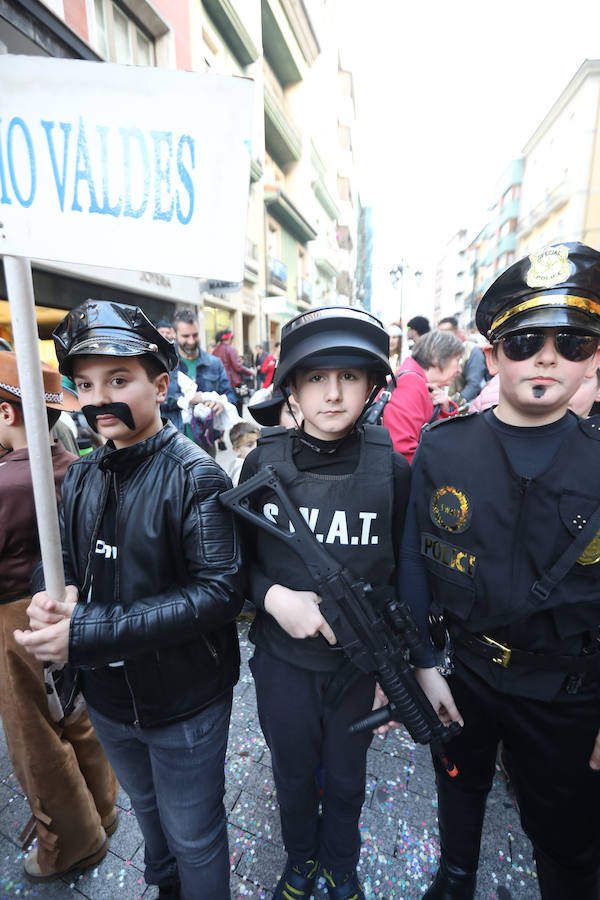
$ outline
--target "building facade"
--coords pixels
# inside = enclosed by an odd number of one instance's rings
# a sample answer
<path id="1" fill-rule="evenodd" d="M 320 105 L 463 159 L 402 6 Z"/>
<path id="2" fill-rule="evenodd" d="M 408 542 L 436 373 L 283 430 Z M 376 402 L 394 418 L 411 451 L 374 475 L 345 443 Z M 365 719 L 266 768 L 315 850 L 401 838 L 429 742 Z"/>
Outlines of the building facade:
<path id="1" fill-rule="evenodd" d="M 546 244 L 561 241 L 579 241 L 600 249 L 600 60 L 586 60 L 581 66 L 533 134 L 524 149 L 525 165 L 518 235 L 518 252 L 521 257 Z"/>
<path id="2" fill-rule="evenodd" d="M 67 310 L 88 297 L 119 300 L 140 305 L 152 319 L 171 317 L 177 306 L 197 309 L 206 347 L 219 329 L 232 328 L 239 352 L 251 352 L 257 343 L 272 344 L 279 336 L 283 323 L 300 311 L 325 303 L 356 301 L 355 280 L 357 216 L 352 131 L 355 113 L 352 74 L 341 68 L 336 26 L 337 4 L 323 0 L 183 0 L 16 0 L 0 0 L 0 52 L 42 55 L 211 72 L 249 77 L 254 81 L 254 118 L 244 277 L 242 285 L 219 284 L 162 273 L 138 272 L 32 261 L 40 335 L 46 338 Z M 5 287 L 0 281 L 0 327 L 8 329 L 10 320 Z"/>

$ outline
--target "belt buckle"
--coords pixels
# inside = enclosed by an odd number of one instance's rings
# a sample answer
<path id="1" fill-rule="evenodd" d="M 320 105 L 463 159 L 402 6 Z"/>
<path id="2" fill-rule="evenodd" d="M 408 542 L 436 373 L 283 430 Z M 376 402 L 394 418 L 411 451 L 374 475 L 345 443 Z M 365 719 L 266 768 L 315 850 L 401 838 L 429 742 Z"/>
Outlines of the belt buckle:
<path id="1" fill-rule="evenodd" d="M 486 635 L 482 635 L 483 640 L 488 644 L 501 651 L 501 655 L 492 658 L 492 662 L 502 666 L 503 668 L 507 668 L 510 662 L 511 656 L 511 648 L 508 647 L 494 640 Z"/>

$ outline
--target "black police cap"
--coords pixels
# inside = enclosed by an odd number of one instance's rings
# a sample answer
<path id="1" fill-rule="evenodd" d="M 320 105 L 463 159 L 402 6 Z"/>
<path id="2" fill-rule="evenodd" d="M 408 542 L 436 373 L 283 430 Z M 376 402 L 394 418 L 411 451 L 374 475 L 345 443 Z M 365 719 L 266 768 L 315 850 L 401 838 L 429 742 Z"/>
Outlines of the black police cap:
<path id="1" fill-rule="evenodd" d="M 477 309 L 476 322 L 479 331 L 492 342 L 513 331 L 529 327 L 546 327 L 565 326 L 600 336 L 600 252 L 579 242 L 551 244 L 516 262 L 497 278 L 483 296 Z"/>
<path id="2" fill-rule="evenodd" d="M 74 357 L 82 355 L 94 355 L 124 357 L 132 357 L 148 354 L 156 360 L 167 373 L 176 367 L 178 359 L 173 343 L 165 339 L 139 308 L 111 301 L 88 300 L 69 312 L 53 332 L 54 341 L 60 372 L 66 375 L 71 376 Z"/>
<path id="3" fill-rule="evenodd" d="M 355 307 L 333 306 L 315 308 L 292 319 L 282 328 L 280 359 L 275 372 L 274 383 L 275 388 L 285 384 L 287 378 L 295 369 L 321 365 L 323 368 L 354 367 L 368 368 L 381 373 L 382 380 L 392 372 L 389 363 L 389 337 L 382 324 L 375 316 Z"/>

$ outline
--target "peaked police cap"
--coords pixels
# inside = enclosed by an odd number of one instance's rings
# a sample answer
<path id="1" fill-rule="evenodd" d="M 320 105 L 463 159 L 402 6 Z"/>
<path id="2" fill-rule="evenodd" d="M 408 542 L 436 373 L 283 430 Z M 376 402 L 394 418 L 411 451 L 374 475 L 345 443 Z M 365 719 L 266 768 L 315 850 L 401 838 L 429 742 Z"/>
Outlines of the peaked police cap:
<path id="1" fill-rule="evenodd" d="M 74 357 L 81 355 L 94 355 L 124 357 L 132 357 L 148 354 L 155 358 L 165 371 L 169 372 L 177 366 L 178 357 L 173 344 L 162 336 L 140 308 L 111 301 L 88 300 L 69 312 L 53 332 L 56 353 L 61 373 L 71 376 Z"/>
<path id="2" fill-rule="evenodd" d="M 479 331 L 492 342 L 513 331 L 531 327 L 545 327 L 566 326 L 586 333 L 600 335 L 600 252 L 582 243 L 573 242 L 549 245 L 516 262 L 497 278 L 483 296 L 477 309 L 476 322 Z"/>

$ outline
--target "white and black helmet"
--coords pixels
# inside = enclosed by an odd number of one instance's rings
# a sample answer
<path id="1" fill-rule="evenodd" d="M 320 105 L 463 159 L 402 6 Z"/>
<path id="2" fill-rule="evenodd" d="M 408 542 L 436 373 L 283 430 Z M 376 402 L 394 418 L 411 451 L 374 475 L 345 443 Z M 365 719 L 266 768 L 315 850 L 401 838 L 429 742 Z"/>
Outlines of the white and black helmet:
<path id="1" fill-rule="evenodd" d="M 345 306 L 331 306 L 312 309 L 293 318 L 282 328 L 280 357 L 274 379 L 274 388 L 282 387 L 294 371 L 300 368 L 338 368 L 345 367 L 366 368 L 374 374 L 379 387 L 384 386 L 389 376 L 393 374 L 389 362 L 389 337 L 381 322 L 374 316 L 361 309 Z"/>

